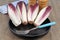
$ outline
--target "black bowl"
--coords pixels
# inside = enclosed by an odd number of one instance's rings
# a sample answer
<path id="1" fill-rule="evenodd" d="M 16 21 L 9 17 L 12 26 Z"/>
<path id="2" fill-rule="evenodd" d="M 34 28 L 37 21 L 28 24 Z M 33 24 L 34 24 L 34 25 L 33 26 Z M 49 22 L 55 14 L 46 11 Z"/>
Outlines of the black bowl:
<path id="1" fill-rule="evenodd" d="M 22 34 L 17 33 L 16 30 L 18 31 L 18 30 L 22 31 L 20 30 L 25 30 L 33 28 L 35 26 L 33 24 L 29 24 L 25 25 L 22 24 L 17 27 L 14 26 L 11 20 L 9 22 L 9 28 L 11 31 L 11 32 L 20 37 L 35 37 L 40 36 L 41 37 L 47 34 L 48 33 L 51 26 L 44 28 L 40 28 L 39 30 L 39 28 L 35 30 L 31 31 L 27 34 L 22 35 Z M 47 18 L 41 25 L 48 23 L 50 23 L 50 20 Z"/>

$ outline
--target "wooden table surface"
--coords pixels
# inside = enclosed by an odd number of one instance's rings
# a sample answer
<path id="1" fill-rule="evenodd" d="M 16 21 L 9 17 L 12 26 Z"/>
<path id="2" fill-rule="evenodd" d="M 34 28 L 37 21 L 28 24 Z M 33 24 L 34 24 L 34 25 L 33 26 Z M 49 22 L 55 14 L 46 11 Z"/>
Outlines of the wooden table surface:
<path id="1" fill-rule="evenodd" d="M 30 40 L 28 39 L 33 40 L 60 40 L 60 15 L 59 17 L 60 13 L 60 0 L 49 0 L 49 5 L 51 5 L 53 9 L 49 17 L 50 20 L 52 21 L 56 21 L 58 23 L 56 25 L 51 27 L 50 32 L 48 34 L 41 38 L 40 37 L 36 39 L 37 38 L 28 38 L 30 39 L 24 38 L 19 38 L 12 34 L 9 29 L 8 27 L 9 25 L 8 26 L 9 17 L 6 15 L 4 15 L 0 13 L 0 40 Z M 0 0 L 0 5 L 2 5 L 13 1 L 14 0 Z"/>

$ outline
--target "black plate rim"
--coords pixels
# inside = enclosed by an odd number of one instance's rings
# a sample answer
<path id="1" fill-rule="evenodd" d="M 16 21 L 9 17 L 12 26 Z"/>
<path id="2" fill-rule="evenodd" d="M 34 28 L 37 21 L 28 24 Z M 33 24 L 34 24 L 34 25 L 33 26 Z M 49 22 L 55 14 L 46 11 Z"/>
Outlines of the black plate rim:
<path id="1" fill-rule="evenodd" d="M 16 35 L 20 36 L 31 37 L 41 36 L 47 33 L 49 32 L 47 31 L 49 31 L 51 26 L 49 26 L 49 29 L 45 32 L 41 34 L 35 35 L 31 36 L 33 35 L 20 35 L 16 33 L 12 30 L 10 26 L 9 27 L 10 31 Z M 49 18 L 48 20 L 50 21 Z"/>

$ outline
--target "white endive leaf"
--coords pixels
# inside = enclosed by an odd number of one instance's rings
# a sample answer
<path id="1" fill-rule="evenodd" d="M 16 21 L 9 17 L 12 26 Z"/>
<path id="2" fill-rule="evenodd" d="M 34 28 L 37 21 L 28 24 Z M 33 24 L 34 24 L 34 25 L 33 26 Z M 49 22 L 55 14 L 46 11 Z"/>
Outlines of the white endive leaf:
<path id="1" fill-rule="evenodd" d="M 26 5 L 23 1 L 22 4 L 22 20 L 23 24 L 27 24 L 27 10 Z"/>

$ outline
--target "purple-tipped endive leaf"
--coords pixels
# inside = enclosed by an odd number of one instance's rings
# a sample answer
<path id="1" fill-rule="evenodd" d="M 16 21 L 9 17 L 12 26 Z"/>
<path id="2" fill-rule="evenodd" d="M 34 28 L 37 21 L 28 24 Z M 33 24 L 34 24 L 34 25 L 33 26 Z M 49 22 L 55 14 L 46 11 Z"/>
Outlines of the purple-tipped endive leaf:
<path id="1" fill-rule="evenodd" d="M 17 3 L 17 8 L 19 13 L 22 15 L 22 1 L 21 1 Z"/>
<path id="2" fill-rule="evenodd" d="M 34 23 L 35 23 L 35 24 L 39 22 L 46 9 L 48 7 L 44 7 L 39 13 Z"/>
<path id="3" fill-rule="evenodd" d="M 27 24 L 27 10 L 26 5 L 23 1 L 22 4 L 22 22 L 23 24 Z"/>
<path id="4" fill-rule="evenodd" d="M 34 22 L 36 26 L 38 26 L 41 25 L 48 17 L 50 15 L 51 9 L 52 9 L 51 6 L 47 6 L 42 16 L 40 17 L 40 19 L 38 19 L 39 20 Z M 37 18 L 39 18 L 39 14 Z M 43 10 L 43 9 L 42 9 Z M 36 19 L 37 20 L 37 19 Z"/>
<path id="5" fill-rule="evenodd" d="M 34 8 L 35 8 L 32 15 L 32 20 L 34 23 L 34 21 L 37 16 L 39 11 L 39 7 L 37 3 Z"/>
<path id="6" fill-rule="evenodd" d="M 16 16 L 16 8 L 14 6 L 13 4 L 12 6 L 11 2 L 9 5 L 8 3 L 8 14 L 12 22 L 15 26 L 17 26 L 21 24 Z"/>
<path id="7" fill-rule="evenodd" d="M 19 22 L 21 22 L 22 17 L 21 19 L 22 13 L 22 2 L 18 2 L 16 8 L 17 14 L 16 14 L 18 18 Z"/>
<path id="8" fill-rule="evenodd" d="M 34 5 L 30 5 L 28 9 L 28 22 L 31 22 L 29 23 L 34 22 L 35 19 L 38 13 L 39 9 L 39 7 L 37 3 Z"/>

